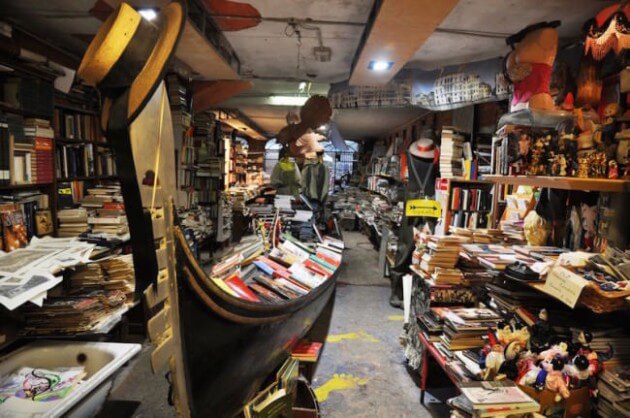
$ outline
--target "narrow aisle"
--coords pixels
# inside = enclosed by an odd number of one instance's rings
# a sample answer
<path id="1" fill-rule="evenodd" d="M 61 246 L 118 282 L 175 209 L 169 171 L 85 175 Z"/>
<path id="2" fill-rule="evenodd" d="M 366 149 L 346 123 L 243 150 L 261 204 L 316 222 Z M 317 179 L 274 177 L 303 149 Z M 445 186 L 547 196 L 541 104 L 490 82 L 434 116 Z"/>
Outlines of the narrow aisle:
<path id="1" fill-rule="evenodd" d="M 406 369 L 405 360 L 398 340 L 402 330 L 402 311 L 389 306 L 389 281 L 383 278 L 377 267 L 378 255 L 365 236 L 357 232 L 348 232 L 344 234 L 347 249 L 344 259 L 344 268 L 339 278 L 334 311 L 328 340 L 313 383 L 321 405 L 324 417 L 427 417 L 431 416 L 419 403 L 419 389 Z"/>

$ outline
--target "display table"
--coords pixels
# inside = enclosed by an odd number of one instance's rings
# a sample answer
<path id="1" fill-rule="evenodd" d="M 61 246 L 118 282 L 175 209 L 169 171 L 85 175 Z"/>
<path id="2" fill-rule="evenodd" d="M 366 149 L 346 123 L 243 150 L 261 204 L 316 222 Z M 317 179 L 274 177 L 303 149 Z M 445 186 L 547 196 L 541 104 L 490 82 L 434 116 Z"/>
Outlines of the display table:
<path id="1" fill-rule="evenodd" d="M 447 360 L 437 349 L 433 344 L 433 343 L 426 339 L 426 338 L 422 332 L 417 335 L 423 347 L 425 354 L 422 358 L 421 369 L 420 403 L 424 405 L 424 396 L 426 391 L 426 387 L 428 375 L 428 356 L 431 356 L 443 370 L 456 387 L 458 387 L 458 382 L 448 373 L 446 373 L 446 368 Z"/>

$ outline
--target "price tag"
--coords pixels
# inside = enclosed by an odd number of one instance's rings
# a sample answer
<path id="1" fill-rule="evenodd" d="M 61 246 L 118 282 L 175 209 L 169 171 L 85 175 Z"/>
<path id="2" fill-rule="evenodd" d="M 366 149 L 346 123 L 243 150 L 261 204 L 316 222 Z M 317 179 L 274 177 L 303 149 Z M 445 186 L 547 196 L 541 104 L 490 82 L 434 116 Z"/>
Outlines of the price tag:
<path id="1" fill-rule="evenodd" d="M 550 270 L 547 276 L 545 284 L 542 288 L 544 292 L 556 298 L 570 307 L 574 308 L 584 287 L 588 284 L 588 281 L 564 267 L 556 266 Z"/>
<path id="2" fill-rule="evenodd" d="M 439 202 L 435 200 L 421 199 L 416 199 L 412 200 L 409 200 L 406 202 L 405 213 L 407 217 L 428 217 L 439 218 L 441 215 L 441 206 Z"/>

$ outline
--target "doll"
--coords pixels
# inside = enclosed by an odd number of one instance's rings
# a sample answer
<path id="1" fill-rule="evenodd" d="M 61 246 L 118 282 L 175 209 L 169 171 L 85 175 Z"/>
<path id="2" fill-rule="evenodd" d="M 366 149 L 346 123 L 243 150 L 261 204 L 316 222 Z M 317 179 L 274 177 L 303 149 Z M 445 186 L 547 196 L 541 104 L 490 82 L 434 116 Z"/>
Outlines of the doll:
<path id="1" fill-rule="evenodd" d="M 551 362 L 551 370 L 548 370 L 545 380 L 545 388 L 551 391 L 559 393 L 557 394 L 554 401 L 559 402 L 563 398 L 567 399 L 570 395 L 567 385 L 564 378 L 563 372 L 566 362 L 561 356 L 555 356 Z"/>
<path id="2" fill-rule="evenodd" d="M 608 163 L 608 172 L 607 177 L 610 179 L 617 179 L 619 176 L 618 163 L 614 160 L 610 160 Z"/>
<path id="3" fill-rule="evenodd" d="M 564 341 L 559 343 L 552 346 L 548 349 L 539 353 L 538 359 L 545 361 L 545 360 L 549 361 L 554 358 L 558 357 L 563 359 L 567 358 L 569 354 L 568 351 L 568 345 Z"/>
<path id="4" fill-rule="evenodd" d="M 597 210 L 596 206 L 590 206 L 584 203 L 582 203 L 580 207 L 581 217 L 581 222 L 583 231 L 582 248 L 588 251 L 592 251 L 594 247 L 594 243 L 596 231 L 596 226 L 595 226 L 597 215 Z"/>
<path id="5" fill-rule="evenodd" d="M 597 381 L 591 370 L 589 360 L 583 355 L 578 355 L 573 358 L 572 364 L 567 366 L 565 369 L 570 378 L 569 383 L 570 388 L 575 389 L 585 387 L 589 387 L 592 396 L 596 396 L 597 392 Z"/>
<path id="6" fill-rule="evenodd" d="M 518 384 L 528 386 L 534 386 L 537 377 L 540 371 L 540 367 L 536 366 L 536 354 L 529 351 L 526 352 L 522 353 L 517 363 L 518 374 L 515 380 Z"/>
<path id="7" fill-rule="evenodd" d="M 531 337 L 530 340 L 533 352 L 540 352 L 547 349 L 550 345 L 554 336 L 553 330 L 548 322 L 548 315 L 547 310 L 543 308 L 539 311 L 538 319 L 532 327 Z"/>
<path id="8" fill-rule="evenodd" d="M 504 352 L 504 360 L 501 364 L 498 370 L 499 374 L 506 377 L 511 380 L 515 380 L 518 376 L 518 369 L 517 364 L 519 359 L 519 355 L 522 351 L 522 347 L 518 341 L 512 341 L 505 347 Z"/>
<path id="9" fill-rule="evenodd" d="M 494 380 L 498 373 L 499 369 L 505 358 L 503 352 L 503 347 L 498 341 L 495 335 L 489 328 L 488 333 L 489 343 L 491 348 L 490 352 L 486 355 L 485 360 L 484 370 L 482 372 L 482 380 Z"/>

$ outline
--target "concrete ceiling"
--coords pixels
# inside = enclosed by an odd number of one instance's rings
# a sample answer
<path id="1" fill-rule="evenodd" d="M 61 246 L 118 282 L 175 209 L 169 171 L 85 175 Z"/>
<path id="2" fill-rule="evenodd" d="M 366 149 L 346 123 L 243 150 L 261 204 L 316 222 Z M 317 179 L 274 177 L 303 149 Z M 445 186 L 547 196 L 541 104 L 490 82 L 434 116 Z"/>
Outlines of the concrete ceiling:
<path id="1" fill-rule="evenodd" d="M 260 11 L 261 21 L 258 26 L 235 32 L 223 32 L 241 62 L 240 77 L 254 81 L 253 89 L 222 104 L 227 109 L 238 109 L 257 124 L 268 134 L 273 135 L 284 125 L 284 118 L 290 107 L 273 107 L 268 105 L 268 97 L 273 94 L 296 94 L 298 80 L 314 81 L 312 92 L 326 93 L 329 83 L 348 79 L 352 62 L 375 0 L 240 0 L 251 4 Z M 537 21 L 561 19 L 563 24 L 559 29 L 562 40 L 579 39 L 582 24 L 599 10 L 616 2 L 595 0 L 459 0 L 458 4 L 414 55 L 406 67 L 430 69 L 504 55 L 508 51 L 503 38 Z M 0 0 L 1 19 L 8 19 L 80 57 L 87 44 L 71 35 L 95 33 L 101 22 L 88 13 L 96 0 Z M 336 111 L 335 117 L 342 134 L 350 139 L 373 137 L 394 129 L 417 116 L 418 112 L 410 109 L 380 110 L 353 110 Z M 332 48 L 332 61 L 318 63 L 313 57 L 313 47 L 319 45 L 316 31 L 302 29 L 300 68 L 296 74 L 298 50 L 296 36 L 286 36 L 287 20 L 294 18 L 302 21 L 310 19 L 308 25 L 320 27 L 323 45 Z M 136 4 L 159 5 L 168 0 L 132 0 Z"/>
<path id="2" fill-rule="evenodd" d="M 374 1 L 370 0 L 254 0 L 246 2 L 258 9 L 263 19 L 258 26 L 240 31 L 224 33 L 240 58 L 243 73 L 257 77 L 308 79 L 319 82 L 333 82 L 345 80 L 349 77 L 350 67 Z M 308 19 L 312 20 L 311 26 L 320 28 L 323 44 L 332 49 L 332 57 L 330 62 L 317 62 L 313 55 L 313 48 L 319 45 L 316 31 L 301 28 L 302 41 L 298 71 L 298 36 L 287 36 L 290 30 L 284 20 L 291 18 L 301 20 Z"/>

